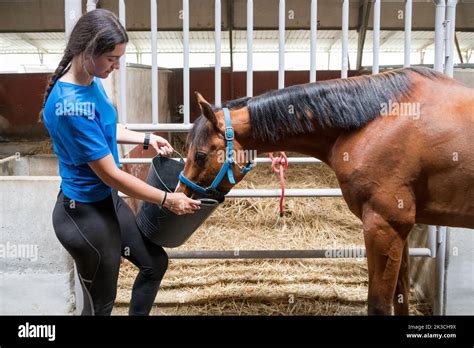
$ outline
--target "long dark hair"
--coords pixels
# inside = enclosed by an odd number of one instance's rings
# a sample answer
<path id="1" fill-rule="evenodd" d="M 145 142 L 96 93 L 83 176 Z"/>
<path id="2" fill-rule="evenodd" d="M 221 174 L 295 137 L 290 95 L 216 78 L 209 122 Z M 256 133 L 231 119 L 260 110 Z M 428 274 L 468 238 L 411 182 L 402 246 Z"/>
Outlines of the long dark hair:
<path id="1" fill-rule="evenodd" d="M 96 9 L 81 16 L 75 25 L 71 33 L 62 58 L 57 68 L 49 78 L 47 87 L 44 96 L 43 107 L 40 113 L 40 121 L 42 120 L 43 112 L 47 99 L 57 80 L 69 70 L 73 57 L 84 53 L 93 57 L 99 56 L 114 49 L 116 45 L 128 42 L 128 36 L 125 30 L 114 13 L 104 9 Z"/>

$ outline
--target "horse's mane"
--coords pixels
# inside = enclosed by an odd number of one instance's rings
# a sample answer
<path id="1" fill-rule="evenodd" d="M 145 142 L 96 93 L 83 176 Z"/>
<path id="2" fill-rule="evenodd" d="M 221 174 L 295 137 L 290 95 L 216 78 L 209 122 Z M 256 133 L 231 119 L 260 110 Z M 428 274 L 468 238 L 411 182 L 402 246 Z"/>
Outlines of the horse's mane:
<path id="1" fill-rule="evenodd" d="M 366 75 L 344 79 L 338 79 L 298 85 L 278 90 L 274 90 L 252 98 L 243 98 L 226 102 L 221 106 L 231 109 L 236 109 L 248 106 L 253 137 L 265 141 L 274 142 L 286 136 L 303 134 L 314 130 L 314 121 L 324 128 L 358 129 L 381 114 L 382 105 L 396 102 L 410 94 L 414 82 L 409 75 L 413 72 L 429 79 L 436 79 L 443 76 L 430 68 L 412 67 L 382 73 L 375 75 Z M 196 140 L 196 133 L 204 128 L 199 126 L 201 122 L 197 122 L 190 135 L 190 139 Z"/>

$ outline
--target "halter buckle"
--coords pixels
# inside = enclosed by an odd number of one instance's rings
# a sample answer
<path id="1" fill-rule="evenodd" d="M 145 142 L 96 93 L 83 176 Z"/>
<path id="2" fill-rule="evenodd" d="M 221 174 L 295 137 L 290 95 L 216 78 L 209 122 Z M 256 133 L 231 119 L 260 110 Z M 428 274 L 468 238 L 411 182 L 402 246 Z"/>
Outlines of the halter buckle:
<path id="1" fill-rule="evenodd" d="M 225 139 L 228 141 L 232 141 L 234 138 L 234 131 L 232 126 L 229 126 L 225 128 Z"/>

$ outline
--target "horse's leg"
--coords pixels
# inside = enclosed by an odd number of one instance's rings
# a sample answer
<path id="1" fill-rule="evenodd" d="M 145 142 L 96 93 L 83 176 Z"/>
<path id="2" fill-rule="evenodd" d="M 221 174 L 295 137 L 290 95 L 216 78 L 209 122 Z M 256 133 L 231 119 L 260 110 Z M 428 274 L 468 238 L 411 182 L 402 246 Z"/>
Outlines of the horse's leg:
<path id="1" fill-rule="evenodd" d="M 395 315 L 409 315 L 409 289 L 410 285 L 409 280 L 409 257 L 408 253 L 409 249 L 407 240 L 405 243 L 403 250 L 401 263 L 397 281 L 396 288 L 393 300 L 394 310 Z"/>
<path id="2" fill-rule="evenodd" d="M 397 281 L 402 259 L 406 236 L 411 227 L 403 225 L 396 229 L 380 215 L 372 210 L 367 209 L 364 213 L 363 219 L 364 229 L 364 235 L 367 257 L 369 276 L 368 311 L 368 315 L 392 315 L 392 301 L 394 297 Z"/>

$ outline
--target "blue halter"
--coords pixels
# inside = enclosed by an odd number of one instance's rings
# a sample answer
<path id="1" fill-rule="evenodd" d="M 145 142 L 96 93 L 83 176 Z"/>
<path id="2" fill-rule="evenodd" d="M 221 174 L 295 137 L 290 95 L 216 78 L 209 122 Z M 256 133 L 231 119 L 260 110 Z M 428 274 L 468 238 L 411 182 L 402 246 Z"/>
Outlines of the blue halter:
<path id="1" fill-rule="evenodd" d="M 184 176 L 183 171 L 180 172 L 179 176 L 179 180 L 194 191 L 204 194 L 213 194 L 224 195 L 226 194 L 216 189 L 218 186 L 226 175 L 227 175 L 229 181 L 233 186 L 235 183 L 233 172 L 233 165 L 236 165 L 235 154 L 233 148 L 234 130 L 231 123 L 229 108 L 223 108 L 225 123 L 225 139 L 227 144 L 226 149 L 226 159 L 215 179 L 209 187 L 205 188 L 193 182 Z M 245 167 L 241 168 L 241 173 L 245 175 L 252 169 L 253 163 L 249 162 Z"/>

